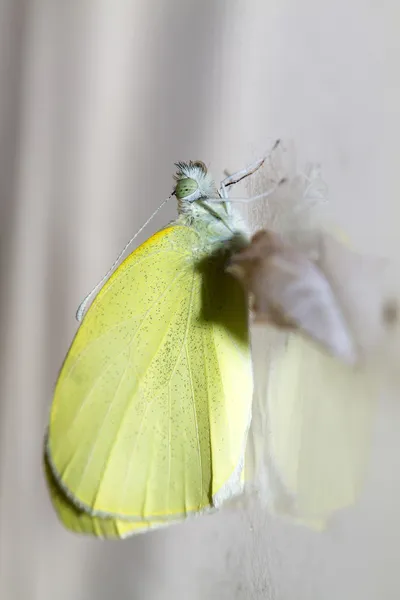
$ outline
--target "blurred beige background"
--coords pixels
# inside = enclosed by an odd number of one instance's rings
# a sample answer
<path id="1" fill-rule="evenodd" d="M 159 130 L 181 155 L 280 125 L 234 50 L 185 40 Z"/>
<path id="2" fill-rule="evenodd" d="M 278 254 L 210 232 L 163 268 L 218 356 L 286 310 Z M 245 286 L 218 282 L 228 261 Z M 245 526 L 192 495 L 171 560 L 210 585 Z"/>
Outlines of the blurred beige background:
<path id="1" fill-rule="evenodd" d="M 350 233 L 357 247 L 398 256 L 399 194 L 400 73 L 399 6 L 396 0 L 361 0 L 328 2 L 319 0 L 71 0 L 0 0 L 0 211 L 1 242 L 0 351 L 0 599 L 8 600 L 254 599 L 362 600 L 399 599 L 400 411 L 393 398 L 384 398 L 376 419 L 373 454 L 366 487 L 358 505 L 335 517 L 329 531 L 321 534 L 259 514 L 229 512 L 120 543 L 107 543 L 73 536 L 62 529 L 49 505 L 41 469 L 41 443 L 57 372 L 77 325 L 74 316 L 78 303 L 109 267 L 120 249 L 171 190 L 174 160 L 203 159 L 219 180 L 224 167 L 239 168 L 268 149 L 271 138 L 289 136 L 295 140 L 302 157 L 322 162 L 335 217 Z M 175 214 L 172 204 L 151 225 L 142 239 Z"/>

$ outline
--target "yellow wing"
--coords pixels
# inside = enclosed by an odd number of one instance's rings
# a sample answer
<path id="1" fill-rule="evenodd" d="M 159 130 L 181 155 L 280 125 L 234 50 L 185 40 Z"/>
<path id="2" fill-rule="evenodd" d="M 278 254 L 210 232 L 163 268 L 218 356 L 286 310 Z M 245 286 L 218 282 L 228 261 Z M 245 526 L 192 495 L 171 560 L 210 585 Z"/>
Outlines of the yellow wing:
<path id="1" fill-rule="evenodd" d="M 126 538 L 131 535 L 148 531 L 150 529 L 157 528 L 167 525 L 167 521 L 160 522 L 154 521 L 133 521 L 121 520 L 110 517 L 98 517 L 92 516 L 86 512 L 77 508 L 61 489 L 54 476 L 48 463 L 46 454 L 44 457 L 44 471 L 51 501 L 54 508 L 59 518 L 65 527 L 75 533 L 88 534 L 101 538 L 114 539 Z"/>
<path id="2" fill-rule="evenodd" d="M 224 272 L 223 258 L 217 255 L 198 258 L 204 243 L 194 229 L 176 224 L 159 232 L 129 256 L 100 291 L 79 328 L 59 375 L 50 416 L 47 455 L 55 480 L 76 506 L 90 514 L 142 521 L 176 519 L 207 510 L 240 490 L 247 432 L 251 415 L 252 375 L 247 324 L 247 309 L 244 295 L 238 284 Z"/>
<path id="3" fill-rule="evenodd" d="M 350 505 L 357 499 L 365 473 L 369 451 L 376 393 L 374 383 L 364 370 L 352 368 L 325 354 L 311 342 L 297 335 L 290 335 L 285 349 L 272 365 L 268 386 L 268 416 L 269 434 L 268 451 L 273 464 L 285 488 L 289 493 L 293 502 L 290 511 L 302 521 L 322 522 L 334 511 Z"/>

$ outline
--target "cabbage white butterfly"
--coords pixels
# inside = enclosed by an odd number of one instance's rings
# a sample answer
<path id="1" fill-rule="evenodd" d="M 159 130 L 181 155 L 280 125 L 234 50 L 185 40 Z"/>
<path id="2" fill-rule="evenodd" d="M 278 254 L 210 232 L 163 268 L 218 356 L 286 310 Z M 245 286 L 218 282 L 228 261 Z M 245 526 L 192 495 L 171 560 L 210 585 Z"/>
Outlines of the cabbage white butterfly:
<path id="1" fill-rule="evenodd" d="M 224 271 L 227 254 L 248 241 L 246 226 L 227 198 L 227 188 L 263 165 L 262 159 L 251 167 L 226 178 L 218 191 L 203 162 L 177 163 L 174 192 L 178 205 L 178 218 L 132 252 L 105 283 L 84 316 L 91 293 L 80 306 L 77 315 L 82 322 L 67 354 L 56 385 L 45 444 L 45 469 L 51 498 L 58 516 L 68 529 L 101 537 L 117 538 L 159 527 L 214 510 L 243 490 L 244 457 L 251 415 L 253 384 L 246 297 L 239 284 Z"/>

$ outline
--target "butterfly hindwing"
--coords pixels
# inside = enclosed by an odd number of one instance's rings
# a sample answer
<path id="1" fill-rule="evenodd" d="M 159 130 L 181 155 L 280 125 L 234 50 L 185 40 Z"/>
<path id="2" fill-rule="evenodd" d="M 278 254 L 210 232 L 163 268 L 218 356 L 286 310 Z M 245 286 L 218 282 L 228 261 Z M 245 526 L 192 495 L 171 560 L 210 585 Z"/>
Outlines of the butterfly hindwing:
<path id="1" fill-rule="evenodd" d="M 58 484 L 53 474 L 48 462 L 46 454 L 44 457 L 44 471 L 47 485 L 51 501 L 54 508 L 64 526 L 69 530 L 75 533 L 92 535 L 100 538 L 111 539 L 119 539 L 128 537 L 134 534 L 147 532 L 150 529 L 164 526 L 168 522 L 146 521 L 134 521 L 122 520 L 110 517 L 96 517 L 91 515 L 75 506 Z"/>

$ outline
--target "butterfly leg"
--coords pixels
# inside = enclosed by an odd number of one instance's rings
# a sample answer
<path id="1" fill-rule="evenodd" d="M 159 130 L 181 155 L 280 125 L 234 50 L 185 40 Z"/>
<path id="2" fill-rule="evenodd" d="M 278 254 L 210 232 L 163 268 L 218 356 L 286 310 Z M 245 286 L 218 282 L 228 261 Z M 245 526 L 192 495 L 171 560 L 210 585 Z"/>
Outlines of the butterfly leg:
<path id="1" fill-rule="evenodd" d="M 246 168 L 231 174 L 225 171 L 227 175 L 220 185 L 219 194 L 220 198 L 227 200 L 228 198 L 228 187 L 237 184 L 243 179 L 255 173 L 264 163 L 268 156 L 265 156 Z M 257 196 L 244 199 L 230 199 L 229 202 L 250 202 L 267 196 L 274 192 L 279 185 L 285 181 L 283 180 L 277 183 L 272 189 Z M 268 155 L 271 155 L 281 143 L 281 140 L 277 139 Z"/>
<path id="2" fill-rule="evenodd" d="M 229 175 L 221 182 L 219 192 L 220 197 L 226 199 L 228 198 L 228 192 L 227 188 L 238 183 L 243 179 L 251 175 L 255 172 L 265 163 L 266 157 L 261 158 L 247 168 L 241 170 Z"/>

